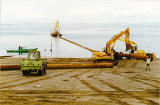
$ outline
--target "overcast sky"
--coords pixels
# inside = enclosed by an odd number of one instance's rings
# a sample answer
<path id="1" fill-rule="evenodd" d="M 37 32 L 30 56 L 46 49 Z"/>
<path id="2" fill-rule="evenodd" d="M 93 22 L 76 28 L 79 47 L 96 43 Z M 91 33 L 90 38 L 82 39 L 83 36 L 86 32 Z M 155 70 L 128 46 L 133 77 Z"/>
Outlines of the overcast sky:
<path id="1" fill-rule="evenodd" d="M 1 0 L 1 19 L 2 23 L 47 23 L 54 22 L 58 19 L 64 23 L 95 23 L 124 23 L 122 22 L 129 23 L 155 23 L 160 22 L 160 0 Z"/>

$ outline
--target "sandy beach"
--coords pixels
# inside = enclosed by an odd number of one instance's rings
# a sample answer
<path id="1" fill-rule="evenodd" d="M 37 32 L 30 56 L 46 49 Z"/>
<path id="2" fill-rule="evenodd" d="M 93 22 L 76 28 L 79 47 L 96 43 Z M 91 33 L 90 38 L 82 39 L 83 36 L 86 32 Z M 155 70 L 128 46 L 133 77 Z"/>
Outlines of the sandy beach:
<path id="1" fill-rule="evenodd" d="M 0 84 L 1 94 L 0 104 L 3 105 L 46 105 L 159 105 L 160 103 L 159 97 L 160 77 L 160 59 L 155 59 L 151 64 L 151 71 L 146 71 L 145 69 L 146 65 L 146 61 L 138 60 L 127 60 L 119 61 L 119 65 L 112 68 L 75 69 L 47 69 L 47 75 L 43 76 L 22 76 L 21 70 L 0 71 L 0 77 L 1 79 Z M 48 58 L 47 61 L 49 63 L 80 63 L 91 62 L 92 60 L 88 58 L 72 58 L 68 59 L 66 58 Z M 0 60 L 0 64 L 19 64 L 23 58 L 14 58 L 4 58 Z"/>

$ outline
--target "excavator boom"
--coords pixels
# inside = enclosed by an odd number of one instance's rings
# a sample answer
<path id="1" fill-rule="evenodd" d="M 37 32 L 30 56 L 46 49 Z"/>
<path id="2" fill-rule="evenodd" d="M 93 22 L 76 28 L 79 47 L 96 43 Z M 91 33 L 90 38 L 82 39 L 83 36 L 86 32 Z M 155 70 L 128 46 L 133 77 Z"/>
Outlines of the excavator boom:
<path id="1" fill-rule="evenodd" d="M 129 33 L 130 35 L 129 30 L 129 28 L 128 28 L 124 31 L 122 31 L 118 34 L 117 34 L 114 36 L 107 42 L 106 47 L 106 52 L 108 55 L 112 55 L 110 54 L 113 53 L 113 48 L 115 44 L 116 41 L 118 40 L 122 40 L 126 42 L 128 45 L 130 43 L 128 39 L 129 39 Z M 125 35 L 125 38 L 121 37 L 124 35 Z M 124 39 L 119 39 L 122 38 Z"/>

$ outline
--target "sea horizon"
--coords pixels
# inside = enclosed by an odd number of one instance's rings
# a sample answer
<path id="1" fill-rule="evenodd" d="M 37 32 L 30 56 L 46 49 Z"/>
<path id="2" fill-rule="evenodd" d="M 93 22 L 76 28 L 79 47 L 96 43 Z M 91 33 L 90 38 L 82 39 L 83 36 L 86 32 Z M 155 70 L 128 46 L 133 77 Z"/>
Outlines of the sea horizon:
<path id="1" fill-rule="evenodd" d="M 108 40 L 109 40 L 115 35 L 124 30 L 128 27 L 130 28 L 130 40 L 136 42 L 138 46 L 138 50 L 145 50 L 146 52 L 155 53 L 157 57 L 160 57 L 160 52 L 159 51 L 160 47 L 156 44 L 159 43 L 160 37 L 159 35 L 160 31 L 160 25 L 155 23 L 140 23 L 135 24 L 129 23 L 131 24 L 113 23 L 66 23 L 60 22 L 61 34 L 62 32 L 63 37 L 83 45 L 89 48 L 100 51 L 104 48 Z M 2 25 L 1 23 L 0 41 L 0 45 L 1 55 L 14 55 L 17 57 L 26 56 L 26 54 L 18 55 L 20 54 L 11 54 L 6 52 L 7 49 L 18 49 L 19 45 L 23 46 L 27 48 L 37 48 L 41 51 L 42 55 L 42 56 L 57 57 L 90 57 L 92 56 L 92 52 L 90 52 L 84 49 L 57 38 L 52 38 L 53 44 L 53 52 L 50 52 L 51 46 L 51 38 L 50 33 L 54 28 L 55 23 L 13 23 L 7 24 L 9 23 L 3 23 Z M 115 47 L 116 51 L 124 51 L 125 49 L 125 45 L 123 42 L 117 41 Z"/>

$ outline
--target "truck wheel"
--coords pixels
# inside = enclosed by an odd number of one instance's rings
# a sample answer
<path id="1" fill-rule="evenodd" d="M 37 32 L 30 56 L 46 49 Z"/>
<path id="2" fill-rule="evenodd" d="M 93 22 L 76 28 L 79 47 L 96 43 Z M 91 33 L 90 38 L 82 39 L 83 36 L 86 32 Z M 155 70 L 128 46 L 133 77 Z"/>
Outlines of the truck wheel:
<path id="1" fill-rule="evenodd" d="M 47 73 L 46 72 L 45 64 L 42 65 L 42 70 L 37 71 L 40 73 L 38 74 L 42 76 Z"/>
<path id="2" fill-rule="evenodd" d="M 46 64 L 43 64 L 42 72 L 45 74 L 46 74 Z"/>
<path id="3" fill-rule="evenodd" d="M 46 69 L 44 67 L 44 74 L 46 74 Z"/>
<path id="4" fill-rule="evenodd" d="M 44 75 L 44 71 L 43 70 L 39 70 L 39 75 L 43 76 Z"/>
<path id="5" fill-rule="evenodd" d="M 46 64 L 44 67 L 44 74 L 46 74 L 46 70 L 47 66 Z"/>
<path id="6" fill-rule="evenodd" d="M 42 71 L 40 69 L 38 72 L 39 75 L 42 75 Z"/>
<path id="7" fill-rule="evenodd" d="M 43 76 L 44 74 L 44 70 L 39 70 L 38 73 L 39 75 Z"/>
<path id="8" fill-rule="evenodd" d="M 23 76 L 27 76 L 29 74 L 25 71 L 22 71 Z"/>
<path id="9" fill-rule="evenodd" d="M 42 76 L 45 74 L 44 70 L 40 71 L 42 72 Z"/>

